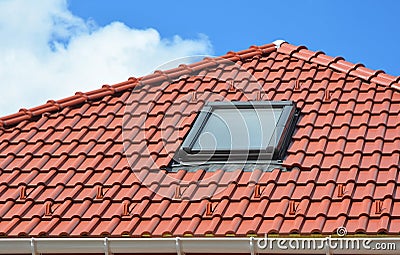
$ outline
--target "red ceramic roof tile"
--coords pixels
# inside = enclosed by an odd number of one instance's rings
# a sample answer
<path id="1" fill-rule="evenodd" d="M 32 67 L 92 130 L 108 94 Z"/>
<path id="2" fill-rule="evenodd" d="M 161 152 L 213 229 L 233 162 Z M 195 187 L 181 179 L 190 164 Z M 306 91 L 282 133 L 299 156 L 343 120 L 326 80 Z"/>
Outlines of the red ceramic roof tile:
<path id="1" fill-rule="evenodd" d="M 44 105 L 1 118 L 0 147 L 0 234 L 8 236 L 116 236 L 199 236 L 212 235 L 217 236 L 273 233 L 286 234 L 298 233 L 303 234 L 319 233 L 330 235 L 340 226 L 345 226 L 350 233 L 373 233 L 399 234 L 397 219 L 400 215 L 399 161 L 400 155 L 399 123 L 400 103 L 398 78 L 352 63 L 301 47 L 284 43 L 277 50 L 273 43 L 213 59 L 208 58 L 196 63 L 165 71 L 159 71 L 139 79 L 133 78 L 121 83 L 56 101 L 50 101 Z M 164 169 L 179 146 L 205 102 L 219 100 L 224 96 L 229 100 L 254 100 L 260 97 L 260 85 L 264 89 L 261 100 L 294 100 L 301 113 L 292 140 L 282 165 L 286 170 L 277 168 L 271 171 L 233 169 L 233 171 L 198 169 L 169 172 Z M 383 200 L 383 213 L 379 216 L 374 213 L 374 200 Z M 260 197 L 253 197 L 257 184 L 260 188 Z M 289 213 L 289 203 L 295 204 L 294 215 Z M 338 196 L 339 184 L 343 185 L 343 197 Z M 207 204 L 211 205 L 211 215 L 206 214 Z M 46 205 L 50 205 L 49 216 L 45 216 Z M 226 65 L 226 60 L 234 61 L 236 65 Z M 20 197 L 22 187 L 26 187 L 24 197 Z M 181 194 L 176 196 L 177 186 Z"/>

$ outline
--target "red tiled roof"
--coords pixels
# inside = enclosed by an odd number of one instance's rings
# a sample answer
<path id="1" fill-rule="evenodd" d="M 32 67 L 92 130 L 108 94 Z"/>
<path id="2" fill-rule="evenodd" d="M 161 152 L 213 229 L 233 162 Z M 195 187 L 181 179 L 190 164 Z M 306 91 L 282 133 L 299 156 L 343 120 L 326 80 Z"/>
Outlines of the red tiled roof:
<path id="1" fill-rule="evenodd" d="M 400 187 L 399 183 L 400 133 L 400 77 L 396 77 L 317 52 L 284 43 L 277 49 L 273 43 L 238 52 L 233 52 L 216 59 L 207 58 L 200 62 L 139 78 L 131 78 L 125 82 L 55 101 L 2 118 L 0 136 L 0 235 L 13 237 L 24 236 L 203 236 L 248 235 L 269 233 L 332 234 L 338 227 L 345 226 L 349 233 L 375 233 L 400 234 Z M 187 132 L 197 113 L 207 101 L 220 100 L 218 96 L 230 100 L 294 100 L 301 114 L 283 165 L 287 170 L 276 169 L 272 171 L 234 169 L 209 171 L 204 167 L 190 171 L 168 172 L 165 168 Z M 244 70 L 256 77 L 255 83 L 248 79 Z M 253 197 L 256 189 L 261 193 L 259 197 Z M 231 60 L 237 65 L 228 65 Z"/>

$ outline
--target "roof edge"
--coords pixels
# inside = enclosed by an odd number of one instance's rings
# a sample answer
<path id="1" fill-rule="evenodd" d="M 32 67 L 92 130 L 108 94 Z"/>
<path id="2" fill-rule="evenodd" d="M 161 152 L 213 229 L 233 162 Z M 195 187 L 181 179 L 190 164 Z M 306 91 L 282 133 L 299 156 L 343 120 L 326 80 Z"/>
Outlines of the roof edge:
<path id="1" fill-rule="evenodd" d="M 312 63 L 319 65 L 328 67 L 336 71 L 352 76 L 359 78 L 367 82 L 372 83 L 383 86 L 388 87 L 400 92 L 400 76 L 394 76 L 387 74 L 382 70 L 374 70 L 367 68 L 362 64 L 359 63 L 355 64 L 347 61 L 342 57 L 332 57 L 327 55 L 321 51 L 310 51 L 307 47 L 303 46 L 296 46 L 285 42 L 280 44 L 280 45 L 277 49 L 278 52 L 284 54 Z"/>
<path id="2" fill-rule="evenodd" d="M 365 81 L 388 87 L 400 92 L 400 76 L 396 77 L 388 74 L 381 70 L 374 70 L 366 68 L 361 64 L 354 64 L 346 61 L 341 57 L 331 57 L 320 51 L 310 51 L 304 46 L 295 46 L 283 40 L 277 40 L 272 43 L 260 46 L 250 46 L 248 49 L 236 52 L 230 51 L 223 56 L 211 58 L 207 57 L 200 61 L 189 65 L 181 64 L 176 68 L 164 71 L 157 70 L 153 73 L 139 78 L 131 77 L 126 81 L 112 85 L 105 84 L 99 89 L 87 92 L 76 92 L 73 96 L 58 100 L 50 100 L 46 103 L 39 106 L 28 109 L 22 108 L 16 113 L 9 115 L 0 118 L 0 129 L 11 127 L 16 125 L 23 121 L 30 120 L 45 113 L 53 113 L 58 112 L 67 107 L 81 104 L 93 100 L 98 100 L 107 96 L 127 91 L 141 85 L 158 83 L 166 81 L 171 81 L 183 75 L 190 75 L 206 68 L 211 68 L 228 60 L 229 61 L 235 62 L 254 57 L 271 53 L 275 51 L 306 61 L 331 68 L 331 69 L 353 76 L 357 77 Z"/>
<path id="3" fill-rule="evenodd" d="M 214 67 L 227 61 L 237 62 L 245 59 L 270 53 L 276 51 L 276 45 L 272 43 L 260 46 L 250 46 L 248 49 L 236 52 L 230 51 L 226 54 L 222 56 L 212 58 L 206 57 L 201 61 L 191 64 L 181 64 L 176 68 L 164 71 L 158 70 L 154 71 L 154 73 L 139 78 L 131 77 L 126 81 L 112 85 L 105 84 L 99 89 L 87 92 L 76 92 L 73 96 L 58 100 L 50 100 L 46 103 L 29 109 L 22 108 L 16 113 L 9 115 L 0 118 L 0 129 L 11 127 L 16 125 L 23 121 L 30 120 L 45 113 L 53 113 L 58 112 L 65 108 L 87 102 L 91 100 L 98 100 L 107 96 L 127 91 L 141 85 L 159 83 L 165 81 L 171 81 L 183 75 L 190 75 L 204 69 Z"/>

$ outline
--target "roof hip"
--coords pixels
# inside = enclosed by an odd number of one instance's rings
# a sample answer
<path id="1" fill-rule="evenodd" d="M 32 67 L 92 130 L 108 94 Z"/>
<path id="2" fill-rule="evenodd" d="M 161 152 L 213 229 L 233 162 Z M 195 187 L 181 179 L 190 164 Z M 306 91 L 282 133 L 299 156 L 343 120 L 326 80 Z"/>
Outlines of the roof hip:
<path id="1" fill-rule="evenodd" d="M 365 67 L 363 64 L 359 63 L 355 64 L 347 61 L 342 57 L 332 57 L 327 55 L 321 51 L 312 51 L 308 50 L 306 46 L 297 46 L 290 44 L 286 42 L 282 42 L 277 50 L 279 53 L 286 54 L 293 57 L 312 63 L 328 67 L 332 69 L 361 79 L 368 82 L 375 83 L 382 86 L 390 87 L 400 92 L 400 76 L 394 76 L 387 74 L 382 70 L 373 70 Z"/>

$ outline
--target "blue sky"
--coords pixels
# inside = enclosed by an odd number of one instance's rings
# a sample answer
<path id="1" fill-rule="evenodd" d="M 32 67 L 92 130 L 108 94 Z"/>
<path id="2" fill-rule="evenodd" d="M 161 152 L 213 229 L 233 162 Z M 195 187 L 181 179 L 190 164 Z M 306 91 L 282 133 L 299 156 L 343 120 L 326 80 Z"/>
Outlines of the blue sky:
<path id="1" fill-rule="evenodd" d="M 162 36 L 169 37 L 178 34 L 186 38 L 194 37 L 199 33 L 207 35 L 211 41 L 215 55 L 221 55 L 230 50 L 242 50 L 254 44 L 261 45 L 279 39 L 283 39 L 293 44 L 306 46 L 312 50 L 321 50 L 331 56 L 341 56 L 352 62 L 360 62 L 373 69 L 381 69 L 392 75 L 400 75 L 400 52 L 399 48 L 400 30 L 399 12 L 400 8 L 400 1 L 340 0 L 330 1 L 255 1 L 248 3 L 244 1 L 211 1 L 207 0 L 190 3 L 182 1 L 160 1 L 156 3 L 149 1 L 139 1 L 117 0 L 112 1 L 98 0 L 69 0 L 71 12 L 85 18 L 92 18 L 100 24 L 105 25 L 117 19 L 132 27 L 141 28 L 156 28 Z"/>
<path id="2" fill-rule="evenodd" d="M 400 7 L 400 1 L 254 1 L 250 3 L 243 1 L 212 1 L 206 0 L 194 2 L 184 1 L 141 1 L 119 0 L 108 1 L 102 0 L 40 0 L 36 1 L 16 0 L 0 0 L 0 88 L 0 116 L 16 112 L 21 108 L 29 108 L 46 102 L 51 99 L 55 100 L 69 96 L 78 91 L 87 91 L 96 89 L 105 84 L 112 84 L 126 80 L 129 76 L 141 76 L 152 72 L 169 61 L 195 55 L 222 55 L 231 50 L 238 51 L 253 45 L 263 45 L 278 39 L 283 39 L 295 45 L 305 45 L 311 50 L 321 50 L 332 56 L 341 56 L 352 62 L 359 62 L 372 69 L 381 69 L 392 75 L 400 75 L 400 52 L 398 48 L 400 33 L 398 14 Z M 14 13 L 19 15 L 8 15 Z"/>

